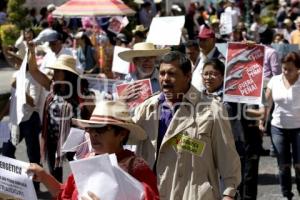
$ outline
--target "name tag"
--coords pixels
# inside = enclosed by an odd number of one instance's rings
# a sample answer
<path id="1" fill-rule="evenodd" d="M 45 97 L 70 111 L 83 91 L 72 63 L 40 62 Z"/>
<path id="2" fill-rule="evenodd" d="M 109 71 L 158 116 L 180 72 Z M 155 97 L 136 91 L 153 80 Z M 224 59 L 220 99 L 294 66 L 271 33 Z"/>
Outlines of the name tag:
<path id="1" fill-rule="evenodd" d="M 177 136 L 173 138 L 173 145 L 176 149 L 178 151 L 185 151 L 201 157 L 202 156 L 205 149 L 206 144 L 205 142 L 198 139 L 192 138 L 186 135 L 182 134 L 178 134 Z"/>

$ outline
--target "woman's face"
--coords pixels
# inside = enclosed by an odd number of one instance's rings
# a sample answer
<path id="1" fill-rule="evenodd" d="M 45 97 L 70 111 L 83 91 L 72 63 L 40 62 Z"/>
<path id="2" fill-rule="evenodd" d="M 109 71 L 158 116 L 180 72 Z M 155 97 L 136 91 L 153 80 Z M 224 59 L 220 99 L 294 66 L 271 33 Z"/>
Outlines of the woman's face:
<path id="1" fill-rule="evenodd" d="M 203 83 L 208 92 L 211 93 L 216 91 L 222 85 L 224 77 L 223 76 L 221 72 L 217 70 L 211 65 L 206 65 L 202 73 Z"/>
<path id="2" fill-rule="evenodd" d="M 287 80 L 291 80 L 292 81 L 297 79 L 298 77 L 298 70 L 299 70 L 293 62 L 286 62 L 288 63 L 283 63 L 282 66 L 282 73 Z"/>
<path id="3" fill-rule="evenodd" d="M 116 153 L 122 149 L 122 142 L 126 136 L 126 132 L 117 134 L 115 132 L 116 130 L 112 127 L 114 126 L 106 125 L 102 127 L 97 127 L 87 128 L 86 130 L 89 134 L 90 136 L 91 144 L 96 154 L 102 154 L 107 153 L 111 154 L 112 153 Z"/>

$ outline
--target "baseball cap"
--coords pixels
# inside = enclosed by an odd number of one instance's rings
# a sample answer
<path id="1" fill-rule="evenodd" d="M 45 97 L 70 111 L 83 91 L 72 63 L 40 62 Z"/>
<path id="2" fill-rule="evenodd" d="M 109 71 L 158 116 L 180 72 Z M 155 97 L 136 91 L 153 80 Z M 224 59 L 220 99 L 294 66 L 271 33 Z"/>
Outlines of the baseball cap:
<path id="1" fill-rule="evenodd" d="M 215 38 L 215 34 L 213 30 L 208 26 L 204 24 L 205 25 L 201 25 L 199 29 L 198 38 L 203 39 Z"/>
<path id="2" fill-rule="evenodd" d="M 50 29 L 46 29 L 42 31 L 41 31 L 37 37 L 33 40 L 34 43 L 51 42 L 58 40 L 61 40 L 62 38 L 62 37 L 57 31 Z"/>

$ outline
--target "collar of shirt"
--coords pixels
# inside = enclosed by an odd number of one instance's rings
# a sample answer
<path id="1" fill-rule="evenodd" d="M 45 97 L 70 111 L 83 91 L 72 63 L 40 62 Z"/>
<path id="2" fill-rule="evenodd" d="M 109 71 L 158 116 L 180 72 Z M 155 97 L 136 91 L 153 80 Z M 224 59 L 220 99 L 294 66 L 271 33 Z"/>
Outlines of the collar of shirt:
<path id="1" fill-rule="evenodd" d="M 200 59 L 205 59 L 203 60 L 210 59 L 213 57 L 213 56 L 216 49 L 216 47 L 215 47 L 206 55 L 204 55 L 201 51 L 200 55 Z"/>

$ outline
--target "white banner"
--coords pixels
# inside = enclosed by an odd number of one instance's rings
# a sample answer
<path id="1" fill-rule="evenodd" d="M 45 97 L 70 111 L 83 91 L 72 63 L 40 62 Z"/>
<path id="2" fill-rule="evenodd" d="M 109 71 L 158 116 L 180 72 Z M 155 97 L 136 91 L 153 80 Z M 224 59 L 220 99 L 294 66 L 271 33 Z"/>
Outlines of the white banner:
<path id="1" fill-rule="evenodd" d="M 0 155 L 0 199 L 4 198 L 5 199 L 10 199 L 33 200 L 37 200 L 36 192 L 35 191 L 32 180 L 31 179 L 27 173 L 26 173 L 29 166 L 29 163 L 27 163 L 17 160 L 6 157 Z"/>

